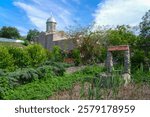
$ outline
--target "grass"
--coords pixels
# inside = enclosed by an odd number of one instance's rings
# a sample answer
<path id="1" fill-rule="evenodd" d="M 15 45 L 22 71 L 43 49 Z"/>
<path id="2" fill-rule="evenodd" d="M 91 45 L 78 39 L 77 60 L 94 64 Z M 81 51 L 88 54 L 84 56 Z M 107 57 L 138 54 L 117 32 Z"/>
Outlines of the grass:
<path id="1" fill-rule="evenodd" d="M 19 43 L 7 42 L 0 42 L 0 46 L 4 46 L 8 47 L 12 46 L 13 47 L 25 47 L 23 44 Z"/>

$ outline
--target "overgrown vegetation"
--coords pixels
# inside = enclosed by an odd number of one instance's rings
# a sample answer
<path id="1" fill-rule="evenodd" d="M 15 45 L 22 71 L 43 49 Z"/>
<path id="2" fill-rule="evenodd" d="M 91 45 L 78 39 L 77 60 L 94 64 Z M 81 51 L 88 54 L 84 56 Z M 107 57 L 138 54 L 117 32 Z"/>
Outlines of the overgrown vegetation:
<path id="1" fill-rule="evenodd" d="M 46 99 L 50 96 L 52 96 L 54 92 L 60 91 L 67 90 L 71 89 L 73 85 L 74 84 L 78 82 L 83 80 L 86 77 L 90 77 L 95 76 L 93 75 L 102 71 L 102 70 L 103 69 L 98 66 L 93 66 L 85 69 L 91 69 L 92 67 L 91 73 L 93 74 L 86 73 L 85 70 L 81 71 L 71 74 L 66 74 L 62 76 L 60 76 L 50 75 L 49 72 L 46 76 L 39 80 L 33 81 L 33 82 L 19 87 L 15 89 L 8 90 L 4 96 L 3 98 L 6 99 Z"/>
<path id="2" fill-rule="evenodd" d="M 74 40 L 76 47 L 72 50 L 68 52 L 64 51 L 58 46 L 54 46 L 51 51 L 45 49 L 40 45 L 35 43 L 30 45 L 28 41 L 22 45 L 11 45 L 7 43 L 0 43 L 0 99 L 47 99 L 53 96 L 57 93 L 69 90 L 69 94 L 73 93 L 72 90 L 76 84 L 81 88 L 78 91 L 80 92 L 79 99 L 145 99 L 149 99 L 150 95 L 150 48 L 149 44 L 150 36 L 149 31 L 150 33 L 149 22 L 150 10 L 144 15 L 143 20 L 140 24 L 140 34 L 136 36 L 132 30 L 132 27 L 123 25 L 115 28 L 105 29 L 107 30 L 101 29 L 93 31 L 89 28 L 83 29 L 70 33 L 68 37 Z M 106 74 L 106 69 L 103 67 L 96 64 L 105 63 L 107 50 L 108 46 L 113 46 L 116 45 L 130 45 L 131 65 L 131 79 L 130 83 L 126 86 L 124 86 L 125 82 L 122 76 L 121 72 L 116 72 L 117 70 L 121 70 L 123 65 L 123 53 L 114 52 L 113 55 L 115 65 L 114 67 L 115 71 L 111 74 Z M 9 27 L 3 27 L 0 32 L 0 37 L 11 38 L 21 38 L 16 29 Z M 81 70 L 74 73 L 68 74 L 64 71 L 67 67 L 76 66 L 81 66 L 84 65 L 88 66 Z M 36 30 L 29 30 L 27 38 L 30 41 L 35 41 L 32 39 L 40 33 Z M 70 64 L 64 63 L 65 59 L 71 60 Z M 145 94 L 148 97 L 141 97 Z M 127 94 L 128 96 L 124 95 Z"/>

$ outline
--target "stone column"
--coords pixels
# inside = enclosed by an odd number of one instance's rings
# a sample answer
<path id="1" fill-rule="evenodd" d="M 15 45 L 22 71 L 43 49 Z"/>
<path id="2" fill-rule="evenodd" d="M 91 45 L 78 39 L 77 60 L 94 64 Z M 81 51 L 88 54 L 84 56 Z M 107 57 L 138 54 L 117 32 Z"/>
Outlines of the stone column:
<path id="1" fill-rule="evenodd" d="M 107 53 L 107 64 L 106 62 L 107 70 L 110 74 L 111 73 L 113 69 L 113 61 L 112 54 L 109 50 Z"/>
<path id="2" fill-rule="evenodd" d="M 130 74 L 130 54 L 129 50 L 126 50 L 124 54 L 124 72 Z"/>

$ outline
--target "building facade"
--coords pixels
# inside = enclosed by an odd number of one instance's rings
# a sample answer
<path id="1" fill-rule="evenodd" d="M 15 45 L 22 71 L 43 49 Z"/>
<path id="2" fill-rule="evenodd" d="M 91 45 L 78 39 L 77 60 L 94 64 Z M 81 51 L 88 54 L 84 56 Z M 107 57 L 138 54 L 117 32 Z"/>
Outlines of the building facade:
<path id="1" fill-rule="evenodd" d="M 63 50 L 71 50 L 75 47 L 74 46 L 73 40 L 67 38 L 67 37 L 64 31 L 57 31 L 56 27 L 57 23 L 54 17 L 51 14 L 51 17 L 47 19 L 46 26 L 46 32 L 41 32 L 38 37 L 37 36 L 35 40 L 38 44 L 39 43 L 45 48 L 49 50 L 52 50 L 53 46 L 58 46 Z"/>

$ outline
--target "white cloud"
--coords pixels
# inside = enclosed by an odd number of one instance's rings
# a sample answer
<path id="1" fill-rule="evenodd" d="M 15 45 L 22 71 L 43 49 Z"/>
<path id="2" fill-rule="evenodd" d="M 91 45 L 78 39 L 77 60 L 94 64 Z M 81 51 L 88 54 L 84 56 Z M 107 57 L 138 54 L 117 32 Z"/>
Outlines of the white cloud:
<path id="1" fill-rule="evenodd" d="M 16 6 L 19 7 L 25 11 L 27 15 L 27 16 L 30 20 L 39 30 L 44 31 L 45 31 L 46 24 L 46 20 L 47 20 L 49 16 L 50 18 L 51 12 L 52 12 L 58 24 L 58 28 L 62 29 L 63 28 L 68 25 L 73 24 L 72 18 L 72 14 L 70 12 L 71 10 L 67 8 L 66 8 L 60 4 L 57 3 L 57 2 L 46 0 L 42 1 L 44 0 L 32 0 L 32 3 L 18 2 L 20 1 L 14 2 L 15 7 Z"/>
<path id="2" fill-rule="evenodd" d="M 104 0 L 104 2 L 100 3 L 94 14 L 94 18 L 95 26 L 100 25 L 124 25 L 122 24 L 129 25 L 138 25 L 141 20 L 142 16 L 150 9 L 150 0 Z"/>

